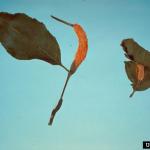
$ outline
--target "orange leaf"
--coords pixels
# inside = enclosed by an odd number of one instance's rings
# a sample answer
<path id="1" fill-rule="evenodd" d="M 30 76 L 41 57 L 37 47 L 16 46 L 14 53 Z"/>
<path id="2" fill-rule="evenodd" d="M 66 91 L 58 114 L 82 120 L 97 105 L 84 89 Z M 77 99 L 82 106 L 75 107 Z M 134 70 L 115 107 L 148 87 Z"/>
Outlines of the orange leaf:
<path id="1" fill-rule="evenodd" d="M 88 48 L 88 40 L 85 32 L 81 26 L 77 24 L 74 24 L 73 27 L 75 32 L 76 32 L 78 39 L 79 44 L 78 47 L 75 57 L 70 69 L 71 73 L 74 73 L 79 66 L 85 58 L 87 54 Z"/>

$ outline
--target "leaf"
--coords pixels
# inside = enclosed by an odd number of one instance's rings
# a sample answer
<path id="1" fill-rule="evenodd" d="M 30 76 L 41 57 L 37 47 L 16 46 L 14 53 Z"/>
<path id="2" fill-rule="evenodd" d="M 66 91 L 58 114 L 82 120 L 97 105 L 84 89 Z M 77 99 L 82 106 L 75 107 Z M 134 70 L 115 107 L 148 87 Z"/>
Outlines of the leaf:
<path id="1" fill-rule="evenodd" d="M 75 72 L 79 66 L 85 58 L 87 54 L 88 46 L 88 42 L 87 37 L 85 32 L 81 26 L 77 24 L 72 24 L 60 19 L 53 16 L 50 16 L 55 19 L 56 19 L 56 20 L 61 22 L 72 27 L 73 27 L 73 28 L 77 35 L 79 44 L 78 47 L 75 57 L 70 68 L 70 71 L 68 73 L 67 80 L 66 78 L 65 84 L 63 89 L 59 100 L 57 105 L 56 106 L 52 111 L 50 119 L 48 124 L 51 125 L 52 125 L 53 120 L 56 113 L 60 108 L 62 104 L 63 100 L 63 96 L 67 85 L 70 78 Z"/>
<path id="2" fill-rule="evenodd" d="M 137 82 L 136 73 L 136 67 L 134 62 L 132 61 L 125 61 L 125 70 L 127 74 L 128 78 L 131 82 Z"/>
<path id="3" fill-rule="evenodd" d="M 125 52 L 125 56 L 129 59 L 131 60 L 129 61 L 125 61 L 125 68 L 127 75 L 129 79 L 132 83 L 133 91 L 130 96 L 131 97 L 132 97 L 135 91 L 142 91 L 147 89 L 150 88 L 150 52 L 149 52 L 143 48 L 137 43 L 132 39 L 127 39 L 122 41 L 121 45 L 123 48 Z"/>
<path id="4" fill-rule="evenodd" d="M 81 26 L 77 24 L 74 24 L 73 27 L 77 35 L 79 44 L 74 60 L 71 66 L 70 71 L 73 73 L 76 71 L 79 66 L 83 61 L 85 58 L 87 54 L 88 46 L 88 42 L 87 37 L 85 32 Z"/>
<path id="5" fill-rule="evenodd" d="M 12 14 L 1 12 L 0 15 L 0 41 L 7 51 L 10 54 L 17 59 L 24 60 L 39 59 L 47 62 L 54 65 L 59 65 L 67 69 L 62 65 L 61 60 L 61 55 L 59 46 L 57 41 L 53 35 L 46 29 L 45 25 L 37 20 L 30 17 L 25 14 L 21 13 Z"/>
<path id="6" fill-rule="evenodd" d="M 150 52 L 146 50 L 142 47 L 136 42 L 132 39 L 126 39 L 121 42 L 121 46 L 122 46 L 126 54 L 125 55 L 131 60 L 135 62 L 144 66 L 150 67 Z"/>
<path id="7" fill-rule="evenodd" d="M 138 81 L 136 75 L 136 63 L 132 61 L 126 61 L 125 63 L 125 67 L 127 75 L 129 79 L 132 83 L 132 86 L 134 90 L 138 91 L 142 91 L 147 89 L 150 88 L 150 68 L 146 67 L 144 69 L 144 78 L 137 87 L 136 85 L 137 81 Z"/>

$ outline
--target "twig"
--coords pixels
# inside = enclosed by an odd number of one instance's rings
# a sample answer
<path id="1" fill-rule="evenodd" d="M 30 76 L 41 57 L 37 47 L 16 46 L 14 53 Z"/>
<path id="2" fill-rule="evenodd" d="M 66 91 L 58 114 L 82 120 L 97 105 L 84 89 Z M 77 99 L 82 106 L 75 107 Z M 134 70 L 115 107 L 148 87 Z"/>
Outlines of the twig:
<path id="1" fill-rule="evenodd" d="M 63 90 L 61 94 L 61 96 L 59 100 L 57 105 L 56 106 L 52 111 L 50 119 L 48 125 L 52 125 L 54 118 L 58 110 L 61 108 L 63 100 L 63 96 L 68 82 L 72 74 L 70 73 L 72 72 L 69 72 L 64 86 Z"/>
<path id="2" fill-rule="evenodd" d="M 56 17 L 51 15 L 52 18 L 60 22 L 70 26 L 72 27 L 75 26 L 71 23 L 65 21 Z"/>

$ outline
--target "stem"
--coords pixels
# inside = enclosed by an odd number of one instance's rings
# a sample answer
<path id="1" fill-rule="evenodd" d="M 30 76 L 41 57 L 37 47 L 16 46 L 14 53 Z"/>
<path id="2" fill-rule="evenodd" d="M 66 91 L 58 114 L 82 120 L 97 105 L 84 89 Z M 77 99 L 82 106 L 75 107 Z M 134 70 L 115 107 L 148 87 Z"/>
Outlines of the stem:
<path id="1" fill-rule="evenodd" d="M 60 22 L 70 26 L 73 27 L 73 24 L 70 23 L 58 18 L 51 15 L 52 18 Z"/>
<path id="2" fill-rule="evenodd" d="M 68 75 L 67 78 L 65 82 L 65 84 L 62 91 L 61 96 L 56 106 L 52 111 L 50 119 L 48 125 L 52 125 L 54 118 L 59 109 L 61 108 L 63 100 L 63 96 L 67 85 L 70 78 L 72 74 L 69 72 L 68 71 Z"/>
<path id="3" fill-rule="evenodd" d="M 136 91 L 135 89 L 140 85 L 141 81 L 139 80 L 138 80 L 134 88 L 133 87 L 133 92 L 131 93 L 129 97 L 131 98 L 134 94 Z"/>
<path id="4" fill-rule="evenodd" d="M 69 80 L 71 76 L 71 73 L 69 72 L 64 86 L 63 90 L 61 94 L 61 98 L 59 99 L 63 98 L 64 93 Z"/>
<path id="5" fill-rule="evenodd" d="M 130 95 L 129 97 L 131 98 L 134 94 L 135 92 L 134 88 L 133 91 Z"/>
<path id="6" fill-rule="evenodd" d="M 68 69 L 62 64 L 59 65 L 63 68 L 69 73 L 69 69 Z"/>
<path id="7" fill-rule="evenodd" d="M 60 108 L 62 104 L 63 100 L 64 99 L 60 99 L 57 104 L 55 108 L 52 110 L 51 117 L 50 117 L 48 125 L 52 125 L 54 117 L 55 117 L 55 115 Z"/>

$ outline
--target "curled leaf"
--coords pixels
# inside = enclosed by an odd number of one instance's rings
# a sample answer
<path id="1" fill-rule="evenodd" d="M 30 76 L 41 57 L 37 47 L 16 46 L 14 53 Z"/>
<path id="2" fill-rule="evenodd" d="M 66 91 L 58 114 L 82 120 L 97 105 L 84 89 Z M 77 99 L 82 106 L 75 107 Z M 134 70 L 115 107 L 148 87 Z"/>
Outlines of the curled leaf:
<path id="1" fill-rule="evenodd" d="M 73 27 L 77 35 L 79 44 L 78 47 L 75 57 L 70 69 L 73 74 L 79 66 L 83 61 L 85 58 L 87 54 L 88 46 L 88 42 L 87 37 L 85 32 L 81 26 L 77 24 L 74 24 Z"/>
<path id="2" fill-rule="evenodd" d="M 70 71 L 68 73 L 67 79 L 66 79 L 64 87 L 59 101 L 55 108 L 53 110 L 51 114 L 50 121 L 49 120 L 49 125 L 52 125 L 53 120 L 56 113 L 57 112 L 60 108 L 62 104 L 62 101 L 65 90 L 69 80 L 73 73 L 75 73 L 75 72 L 79 66 L 85 58 L 87 53 L 88 47 L 88 42 L 87 37 L 85 32 L 81 26 L 77 24 L 72 24 L 60 19 L 53 16 L 51 17 L 57 20 L 74 28 L 75 33 L 76 32 L 78 39 L 79 44 L 78 47 L 75 57 L 70 68 Z M 59 109 L 57 109 L 58 107 Z"/>
<path id="3" fill-rule="evenodd" d="M 54 65 L 59 65 L 68 70 L 62 65 L 61 60 L 61 55 L 59 46 L 57 41 L 55 37 L 46 29 L 45 25 L 37 20 L 30 17 L 25 14 L 21 13 L 11 14 L 3 12 L 1 12 L 0 15 L 0 41 L 7 51 L 10 54 L 17 59 L 24 60 L 39 59 L 47 62 Z"/>

